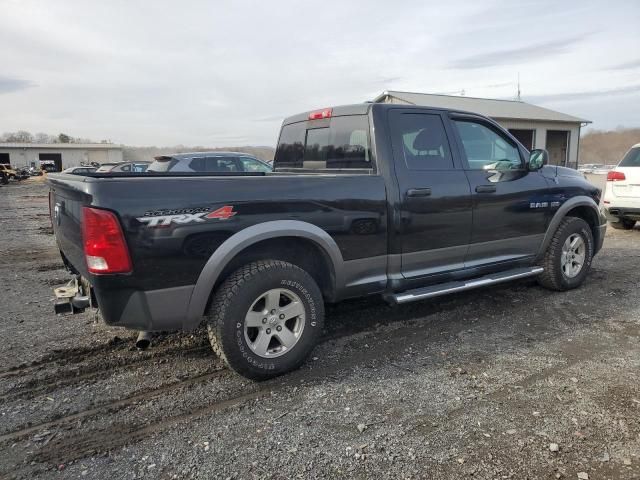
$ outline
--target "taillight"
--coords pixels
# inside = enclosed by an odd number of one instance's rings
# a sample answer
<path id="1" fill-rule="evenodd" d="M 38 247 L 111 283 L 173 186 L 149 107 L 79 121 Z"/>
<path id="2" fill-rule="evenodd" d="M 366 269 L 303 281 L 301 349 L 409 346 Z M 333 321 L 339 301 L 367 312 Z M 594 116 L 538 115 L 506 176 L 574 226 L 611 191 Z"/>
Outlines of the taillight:
<path id="1" fill-rule="evenodd" d="M 330 118 L 332 115 L 332 108 L 326 108 L 321 110 L 315 111 L 310 113 L 308 118 L 311 120 Z"/>
<path id="2" fill-rule="evenodd" d="M 109 211 L 87 207 L 83 207 L 82 230 L 85 257 L 89 272 L 97 274 L 129 273 L 132 269 L 129 253 L 120 224 L 115 214 Z"/>
<path id="3" fill-rule="evenodd" d="M 617 171 L 613 170 L 614 171 L 609 171 L 607 174 L 607 181 L 621 181 L 626 180 L 625 174 L 622 172 Z"/>

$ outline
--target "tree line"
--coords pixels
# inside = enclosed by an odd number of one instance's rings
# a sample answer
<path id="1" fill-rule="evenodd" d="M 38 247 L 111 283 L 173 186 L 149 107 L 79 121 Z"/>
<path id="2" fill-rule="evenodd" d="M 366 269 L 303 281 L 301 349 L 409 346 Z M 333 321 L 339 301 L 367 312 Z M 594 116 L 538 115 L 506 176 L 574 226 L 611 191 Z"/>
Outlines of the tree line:
<path id="1" fill-rule="evenodd" d="M 33 134 L 27 131 L 21 130 L 15 132 L 6 132 L 0 135 L 0 143 L 32 143 L 41 144 L 74 143 L 98 143 L 89 139 L 80 137 L 74 137 L 64 133 L 59 133 L 58 136 L 40 132 L 40 133 Z M 111 143 L 109 140 L 103 140 L 99 143 Z"/>

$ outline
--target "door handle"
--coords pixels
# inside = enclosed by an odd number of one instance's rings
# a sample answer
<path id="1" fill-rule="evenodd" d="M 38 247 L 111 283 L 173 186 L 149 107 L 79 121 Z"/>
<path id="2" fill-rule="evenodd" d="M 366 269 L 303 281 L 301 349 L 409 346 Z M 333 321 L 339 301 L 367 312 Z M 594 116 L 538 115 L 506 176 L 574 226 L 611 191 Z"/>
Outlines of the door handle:
<path id="1" fill-rule="evenodd" d="M 407 190 L 406 195 L 408 197 L 423 197 L 430 196 L 431 194 L 431 189 L 429 188 L 413 188 Z"/>
<path id="2" fill-rule="evenodd" d="M 480 185 L 476 186 L 475 191 L 478 193 L 492 193 L 496 192 L 496 186 L 494 185 Z"/>

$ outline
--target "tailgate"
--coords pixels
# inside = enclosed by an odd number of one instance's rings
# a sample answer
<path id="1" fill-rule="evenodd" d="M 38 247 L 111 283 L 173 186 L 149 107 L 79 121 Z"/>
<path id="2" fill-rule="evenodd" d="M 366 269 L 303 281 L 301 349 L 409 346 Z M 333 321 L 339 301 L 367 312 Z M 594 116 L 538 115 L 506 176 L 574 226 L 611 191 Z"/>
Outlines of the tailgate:
<path id="1" fill-rule="evenodd" d="M 87 192 L 88 184 L 84 182 L 85 177 L 65 174 L 50 174 L 47 180 L 50 186 L 49 199 L 52 225 L 58 246 L 66 259 L 77 271 L 86 276 L 86 267 L 84 258 L 81 221 L 82 217 L 82 206 L 90 203 L 91 195 Z"/>
<path id="2" fill-rule="evenodd" d="M 615 196 L 622 197 L 640 198 L 640 167 L 619 167 L 614 170 L 624 173 L 626 179 L 624 180 L 613 182 L 612 188 Z"/>

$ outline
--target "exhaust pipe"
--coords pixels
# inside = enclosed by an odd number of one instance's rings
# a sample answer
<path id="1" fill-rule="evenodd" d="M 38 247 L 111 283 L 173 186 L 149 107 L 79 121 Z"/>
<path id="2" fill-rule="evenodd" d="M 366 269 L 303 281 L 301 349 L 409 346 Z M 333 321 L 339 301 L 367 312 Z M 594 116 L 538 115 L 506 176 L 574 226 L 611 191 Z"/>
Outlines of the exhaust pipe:
<path id="1" fill-rule="evenodd" d="M 148 348 L 151 344 L 152 332 L 146 331 L 140 331 L 136 340 L 135 344 L 136 348 L 140 350 L 144 350 Z"/>

